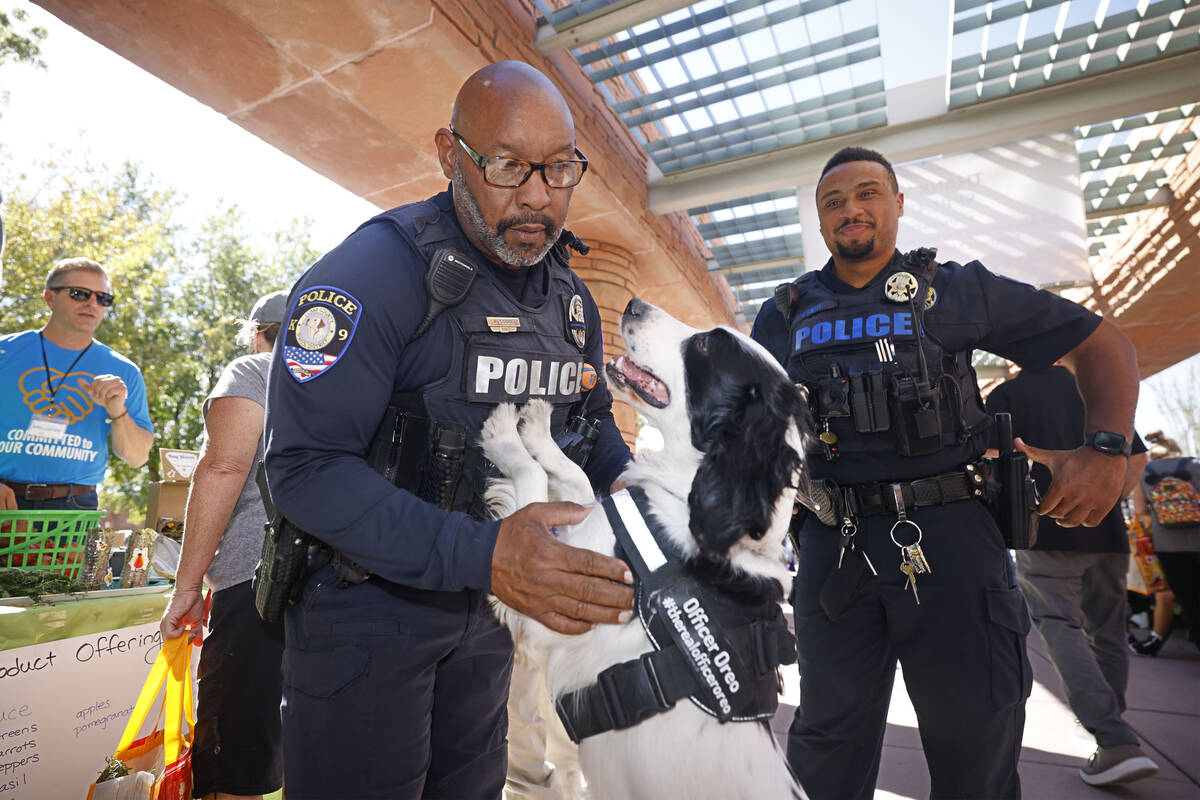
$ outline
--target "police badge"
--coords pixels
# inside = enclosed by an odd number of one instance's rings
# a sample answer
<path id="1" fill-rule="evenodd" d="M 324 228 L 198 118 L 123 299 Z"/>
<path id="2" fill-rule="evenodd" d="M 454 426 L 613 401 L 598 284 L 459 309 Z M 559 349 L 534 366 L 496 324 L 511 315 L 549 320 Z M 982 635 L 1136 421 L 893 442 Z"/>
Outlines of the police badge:
<path id="1" fill-rule="evenodd" d="M 586 343 L 587 334 L 582 297 L 576 293 L 571 298 L 568 304 L 566 319 L 567 332 L 569 339 L 575 343 L 578 349 L 583 350 Z"/>
<path id="2" fill-rule="evenodd" d="M 885 282 L 884 295 L 887 300 L 894 302 L 909 302 L 915 295 L 918 288 L 917 279 L 909 272 L 901 271 L 890 276 Z"/>
<path id="3" fill-rule="evenodd" d="M 934 287 L 930 286 L 926 294 L 924 305 L 924 310 L 928 311 L 937 303 L 937 293 Z"/>

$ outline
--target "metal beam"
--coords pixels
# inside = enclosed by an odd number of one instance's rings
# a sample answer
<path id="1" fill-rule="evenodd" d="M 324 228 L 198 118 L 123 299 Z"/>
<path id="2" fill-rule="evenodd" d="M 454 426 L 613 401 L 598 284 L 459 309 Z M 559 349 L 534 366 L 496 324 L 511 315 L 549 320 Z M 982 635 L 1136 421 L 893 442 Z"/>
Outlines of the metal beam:
<path id="1" fill-rule="evenodd" d="M 1140 203 L 1134 203 L 1112 207 L 1104 207 L 1088 211 L 1084 216 L 1088 222 L 1152 209 L 1170 205 L 1175 199 L 1173 193 L 1169 187 L 1164 186 L 1159 188 L 1155 193 L 1144 202 Z"/>
<path id="2" fill-rule="evenodd" d="M 565 49 L 571 49 L 603 39 L 647 21 L 658 18 L 671 12 L 692 5 L 695 0 L 616 0 L 589 13 L 582 14 L 563 23 L 556 27 L 546 23 L 539 26 L 534 45 L 544 57 Z"/>
<path id="3" fill-rule="evenodd" d="M 894 163 L 905 163 L 948 153 L 962 152 L 1176 106 L 1200 100 L 1200 87 L 1193 76 L 1200 73 L 1200 51 L 1195 51 L 1085 77 L 1040 89 L 955 109 L 939 116 L 903 124 L 850 133 L 675 172 L 648 184 L 650 211 L 661 214 L 816 182 L 822 165 L 836 150 L 849 145 L 865 146 L 882 152 Z"/>
<path id="4" fill-rule="evenodd" d="M 787 257 L 727 266 L 719 266 L 709 269 L 709 274 L 718 273 L 727 275 L 792 266 L 803 266 L 803 257 Z"/>

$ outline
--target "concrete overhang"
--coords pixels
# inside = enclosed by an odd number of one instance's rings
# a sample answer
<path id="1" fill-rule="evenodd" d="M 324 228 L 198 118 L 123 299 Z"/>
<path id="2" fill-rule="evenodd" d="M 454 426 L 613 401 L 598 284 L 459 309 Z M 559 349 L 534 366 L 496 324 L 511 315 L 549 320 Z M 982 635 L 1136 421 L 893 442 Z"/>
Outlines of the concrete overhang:
<path id="1" fill-rule="evenodd" d="M 319 3 L 281 3 L 276 0 L 191 0 L 167 3 L 154 0 L 40 0 L 38 4 L 71 26 L 215 110 L 282 151 L 383 209 L 419 199 L 444 189 L 446 184 L 436 160 L 432 134 L 448 122 L 454 96 L 466 76 L 488 63 L 513 57 L 541 68 L 563 91 L 575 117 L 578 143 L 591 159 L 590 173 L 574 194 L 568 226 L 585 238 L 612 243 L 632 253 L 637 263 L 636 292 L 696 325 L 732 321 L 735 307 L 723 278 L 711 278 L 706 270 L 707 248 L 687 214 L 649 214 L 646 187 L 647 155 L 570 54 L 562 52 L 543 58 L 534 46 L 536 25 L 532 7 L 517 0 L 465 4 L 451 0 L 325 0 Z"/>

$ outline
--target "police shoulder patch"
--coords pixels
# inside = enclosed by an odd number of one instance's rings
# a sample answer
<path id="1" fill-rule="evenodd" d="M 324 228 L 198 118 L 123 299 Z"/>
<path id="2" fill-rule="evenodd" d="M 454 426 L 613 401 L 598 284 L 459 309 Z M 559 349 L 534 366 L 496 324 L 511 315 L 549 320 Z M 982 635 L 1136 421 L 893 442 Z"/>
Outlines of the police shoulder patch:
<path id="1" fill-rule="evenodd" d="M 286 322 L 283 357 L 288 371 L 297 382 L 304 383 L 316 378 L 333 366 L 347 351 L 361 317 L 362 305 L 349 293 L 332 286 L 314 286 L 306 289 L 300 294 Z"/>

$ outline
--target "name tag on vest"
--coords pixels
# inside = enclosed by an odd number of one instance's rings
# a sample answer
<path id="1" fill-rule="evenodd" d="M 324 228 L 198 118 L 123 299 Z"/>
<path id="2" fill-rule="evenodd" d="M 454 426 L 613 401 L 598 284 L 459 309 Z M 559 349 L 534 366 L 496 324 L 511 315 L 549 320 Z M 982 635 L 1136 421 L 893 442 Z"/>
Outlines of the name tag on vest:
<path id="1" fill-rule="evenodd" d="M 583 361 L 552 353 L 520 352 L 481 345 L 475 345 L 469 348 L 467 356 L 467 393 L 469 401 L 491 403 L 513 402 L 520 403 L 532 398 L 543 398 L 558 402 L 575 402 L 579 397 Z"/>

